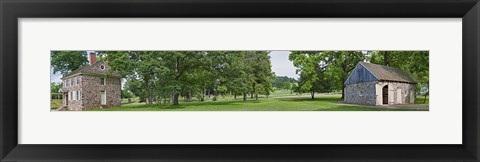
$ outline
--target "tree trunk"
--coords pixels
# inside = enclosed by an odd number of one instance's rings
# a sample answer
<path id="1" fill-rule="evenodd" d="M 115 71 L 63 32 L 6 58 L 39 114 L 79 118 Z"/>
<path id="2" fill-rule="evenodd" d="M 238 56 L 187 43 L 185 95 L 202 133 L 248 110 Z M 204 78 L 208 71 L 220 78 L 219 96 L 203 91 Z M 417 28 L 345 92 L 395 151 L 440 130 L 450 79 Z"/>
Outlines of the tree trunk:
<path id="1" fill-rule="evenodd" d="M 180 68 L 180 62 L 178 57 L 176 58 L 175 71 L 175 81 L 178 81 L 180 76 L 180 71 L 179 66 Z M 179 101 L 178 100 L 179 96 L 179 92 L 175 92 L 174 96 L 173 97 L 173 105 L 179 105 Z"/>
<path id="2" fill-rule="evenodd" d="M 173 105 L 179 105 L 179 100 L 178 102 L 179 94 L 180 93 L 175 93 L 173 97 Z"/>
<path id="3" fill-rule="evenodd" d="M 247 97 L 247 93 L 245 91 L 243 94 L 243 103 L 246 103 Z"/>
<path id="4" fill-rule="evenodd" d="M 345 96 L 345 91 L 344 91 L 346 86 L 345 83 L 345 82 L 347 78 L 348 69 L 347 68 L 348 62 L 345 60 L 343 63 L 342 68 L 343 72 L 342 77 L 342 94 L 341 99 L 343 100 Z"/>
<path id="5" fill-rule="evenodd" d="M 388 57 L 389 53 L 388 55 L 387 51 L 382 52 L 384 53 L 384 65 L 387 66 L 388 66 L 389 62 L 389 59 L 388 61 L 389 58 Z"/>
<path id="6" fill-rule="evenodd" d="M 424 97 L 423 105 L 424 104 L 426 103 L 426 99 L 428 95 L 428 92 L 427 92 Z"/>
<path id="7" fill-rule="evenodd" d="M 311 96 L 312 101 L 314 99 L 314 95 L 315 93 L 313 89 L 312 87 Z"/>
<path id="8" fill-rule="evenodd" d="M 149 105 L 153 104 L 152 103 L 152 98 L 151 85 L 149 80 L 147 80 L 147 99 L 146 103 Z"/>
<path id="9" fill-rule="evenodd" d="M 206 90 L 205 85 L 203 89 L 201 101 L 203 102 L 205 98 L 206 92 Z"/>
<path id="10" fill-rule="evenodd" d="M 255 100 L 258 100 L 258 93 L 255 93 Z"/>
<path id="11" fill-rule="evenodd" d="M 191 91 L 189 88 L 187 98 L 187 102 L 191 102 L 192 100 L 192 96 Z"/>
<path id="12" fill-rule="evenodd" d="M 234 94 L 234 100 L 238 99 L 237 98 L 237 94 L 235 92 Z"/>
<path id="13" fill-rule="evenodd" d="M 255 89 L 255 84 L 252 84 L 252 88 L 251 99 L 255 98 L 254 97 Z"/>

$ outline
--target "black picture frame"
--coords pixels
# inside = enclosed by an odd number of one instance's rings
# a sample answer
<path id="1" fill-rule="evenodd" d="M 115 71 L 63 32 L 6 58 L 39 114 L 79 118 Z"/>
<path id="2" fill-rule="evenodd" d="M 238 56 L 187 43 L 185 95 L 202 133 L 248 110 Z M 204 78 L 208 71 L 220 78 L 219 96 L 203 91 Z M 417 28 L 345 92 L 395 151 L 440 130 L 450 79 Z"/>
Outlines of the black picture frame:
<path id="1" fill-rule="evenodd" d="M 473 161 L 479 161 L 480 157 L 479 145 L 480 141 L 478 93 L 479 89 L 480 21 L 480 4 L 478 0 L 320 0 L 209 0 L 120 0 L 116 1 L 100 0 L 0 0 L 1 53 L 0 58 L 0 113 L 1 117 L 0 130 L 0 161 L 146 161 L 300 161 Z M 462 124 L 463 144 L 455 145 L 300 145 L 140 145 L 32 145 L 18 144 L 18 18 L 124 18 L 167 17 L 181 18 L 186 17 L 203 18 L 207 17 L 228 18 L 311 18 L 315 17 L 330 18 L 462 18 L 463 63 L 462 68 L 463 91 Z"/>

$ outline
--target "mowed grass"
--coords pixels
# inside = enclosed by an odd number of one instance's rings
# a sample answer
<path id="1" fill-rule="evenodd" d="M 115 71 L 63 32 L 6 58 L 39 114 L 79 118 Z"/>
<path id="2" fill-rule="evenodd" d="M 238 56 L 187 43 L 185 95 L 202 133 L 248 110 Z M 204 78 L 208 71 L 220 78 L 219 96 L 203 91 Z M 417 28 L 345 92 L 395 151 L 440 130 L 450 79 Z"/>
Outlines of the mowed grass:
<path id="1" fill-rule="evenodd" d="M 355 106 L 341 105 L 334 103 L 340 101 L 341 95 L 337 94 L 316 94 L 315 98 L 313 101 L 308 94 L 298 95 L 283 92 L 275 94 L 272 94 L 268 99 L 264 96 L 256 100 L 249 97 L 246 103 L 243 103 L 241 97 L 238 95 L 236 100 L 229 96 L 224 98 L 219 98 L 218 101 L 213 101 L 209 100 L 202 102 L 198 101 L 186 102 L 180 102 L 180 105 L 174 106 L 170 104 L 165 105 L 161 104 L 146 105 L 145 103 L 136 103 L 124 104 L 120 107 L 116 108 L 90 109 L 86 111 L 418 111 L 422 109 L 391 108 L 382 108 L 363 106 Z"/>
<path id="2" fill-rule="evenodd" d="M 429 96 L 417 96 L 415 102 L 416 105 L 427 105 L 428 107 L 429 103 Z"/>

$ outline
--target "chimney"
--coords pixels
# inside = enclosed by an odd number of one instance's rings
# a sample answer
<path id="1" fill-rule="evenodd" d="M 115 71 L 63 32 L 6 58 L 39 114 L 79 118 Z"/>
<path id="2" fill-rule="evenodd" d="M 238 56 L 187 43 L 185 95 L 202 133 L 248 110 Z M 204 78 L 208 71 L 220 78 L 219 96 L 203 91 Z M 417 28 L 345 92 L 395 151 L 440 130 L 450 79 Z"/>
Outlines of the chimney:
<path id="1" fill-rule="evenodd" d="M 89 61 L 91 66 L 92 65 L 95 63 L 96 63 L 96 53 L 94 52 L 90 52 L 89 56 L 90 55 L 89 59 L 90 57 Z"/>

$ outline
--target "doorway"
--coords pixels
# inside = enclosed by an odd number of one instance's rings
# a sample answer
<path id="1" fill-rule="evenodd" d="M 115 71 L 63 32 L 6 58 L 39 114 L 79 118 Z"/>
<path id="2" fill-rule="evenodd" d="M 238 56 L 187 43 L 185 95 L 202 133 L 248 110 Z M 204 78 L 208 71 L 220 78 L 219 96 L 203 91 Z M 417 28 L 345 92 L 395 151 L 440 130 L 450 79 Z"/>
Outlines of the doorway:
<path id="1" fill-rule="evenodd" d="M 382 94 L 383 98 L 383 104 L 388 104 L 388 85 L 387 85 L 383 87 L 382 92 L 383 96 Z"/>
<path id="2" fill-rule="evenodd" d="M 68 101 L 69 97 L 68 92 L 64 92 L 64 94 L 65 98 L 64 96 L 65 101 L 65 105 L 63 106 L 68 106 L 68 103 L 69 99 Z"/>
<path id="3" fill-rule="evenodd" d="M 106 105 L 106 92 L 105 91 L 101 91 L 100 95 L 101 97 L 101 105 Z"/>

